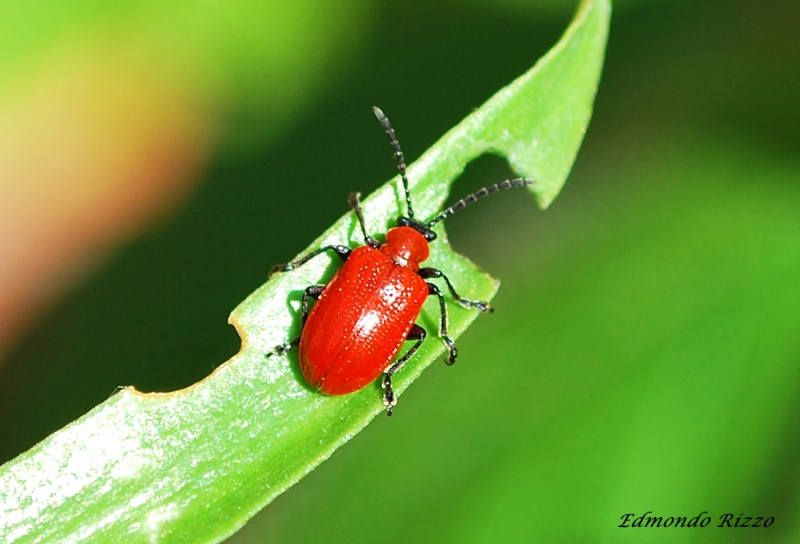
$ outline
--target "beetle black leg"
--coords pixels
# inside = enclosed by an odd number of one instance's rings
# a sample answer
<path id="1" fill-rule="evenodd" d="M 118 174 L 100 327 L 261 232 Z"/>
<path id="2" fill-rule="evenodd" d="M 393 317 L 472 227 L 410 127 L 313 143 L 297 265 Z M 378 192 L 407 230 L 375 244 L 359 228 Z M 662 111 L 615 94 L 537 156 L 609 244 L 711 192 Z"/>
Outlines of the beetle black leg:
<path id="1" fill-rule="evenodd" d="M 368 235 L 365 224 L 365 222 L 360 205 L 360 193 L 354 192 L 349 195 L 348 201 L 355 213 L 364 237 L 366 245 L 377 249 L 380 247 L 380 243 L 374 238 Z"/>
<path id="2" fill-rule="evenodd" d="M 306 288 L 303 294 L 301 306 L 302 321 L 302 325 L 304 328 L 309 312 L 308 298 L 318 299 L 325 287 L 325 285 L 313 285 Z M 268 357 L 274 354 L 281 356 L 285 355 L 291 348 L 299 345 L 300 339 L 299 337 L 291 341 L 277 346 L 265 355 Z"/>
<path id="3" fill-rule="evenodd" d="M 272 355 L 285 356 L 293 347 L 297 347 L 301 341 L 299 337 L 291 341 L 277 346 L 271 351 L 265 355 L 266 359 Z"/>
<path id="4" fill-rule="evenodd" d="M 285 272 L 293 270 L 301 266 L 315 257 L 327 251 L 332 250 L 341 258 L 343 262 L 346 261 L 352 251 L 349 247 L 341 245 L 329 245 L 316 250 L 297 260 L 286 264 L 276 265 L 269 271 L 269 277 L 271 277 L 278 272 Z"/>
<path id="5" fill-rule="evenodd" d="M 428 334 L 421 326 L 414 324 L 408 334 L 407 340 L 416 340 L 416 342 L 402 357 L 386 369 L 382 383 L 382 387 L 384 390 L 384 404 L 387 408 L 387 415 L 391 416 L 397 401 L 392 388 L 392 375 L 400 369 L 417 351 Z"/>
<path id="6" fill-rule="evenodd" d="M 424 279 L 441 278 L 445 281 L 452 296 L 455 301 L 464 307 L 470 309 L 477 309 L 483 312 L 493 312 L 494 310 L 488 302 L 471 300 L 462 297 L 458 294 L 450 281 L 444 273 L 437 269 L 431 268 L 422 268 L 418 271 L 418 275 Z"/>
<path id="7" fill-rule="evenodd" d="M 309 311 L 308 304 L 308 299 L 311 298 L 317 300 L 323 291 L 326 286 L 324 285 L 313 285 L 306 288 L 303 294 L 302 299 L 301 312 L 302 310 L 302 324 L 304 328 L 308 315 Z"/>
<path id="8" fill-rule="evenodd" d="M 439 334 L 443 341 L 449 349 L 449 354 L 446 360 L 445 359 L 446 364 L 451 365 L 455 363 L 458 354 L 456 346 L 453 340 L 449 337 L 448 328 L 448 319 L 446 306 L 443 294 L 442 294 L 437 285 L 427 282 L 429 289 L 429 295 L 434 295 L 438 297 L 440 309 L 440 329 Z"/>

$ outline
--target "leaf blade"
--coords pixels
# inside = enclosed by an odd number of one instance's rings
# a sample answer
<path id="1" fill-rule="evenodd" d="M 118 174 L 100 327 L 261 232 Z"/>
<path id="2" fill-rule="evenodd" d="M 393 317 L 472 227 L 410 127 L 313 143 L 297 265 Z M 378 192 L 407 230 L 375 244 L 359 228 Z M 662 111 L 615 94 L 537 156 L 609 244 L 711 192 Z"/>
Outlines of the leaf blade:
<path id="1" fill-rule="evenodd" d="M 333 273 L 331 259 L 320 258 L 291 273 L 278 276 L 257 290 L 235 309 L 230 318 L 243 340 L 240 353 L 201 382 L 177 392 L 145 395 L 128 388 L 0 469 L 0 533 L 10 542 L 67 539 L 137 542 L 218 542 L 233 533 L 260 509 L 318 465 L 383 410 L 377 386 L 343 397 L 326 397 L 310 390 L 299 374 L 296 360 L 262 355 L 299 333 L 296 314 L 299 294 L 307 284 L 324 282 Z M 563 185 L 589 118 L 605 44 L 610 8 L 608 0 L 585 0 L 560 43 L 531 70 L 498 94 L 447 134 L 408 169 L 420 217 L 431 217 L 445 201 L 448 186 L 470 160 L 489 150 L 506 155 L 520 174 L 537 178 L 536 194 L 542 206 L 548 205 Z M 448 248 L 444 233 L 428 263 L 445 270 L 457 286 L 471 298 L 491 299 L 499 284 Z M 367 224 L 385 227 L 399 213 L 403 201 L 396 178 L 363 202 Z M 428 342 L 396 379 L 396 391 L 401 392 L 444 351 L 438 342 Z M 350 214 L 324 233 L 311 247 L 333 242 L 357 244 L 359 233 Z M 451 335 L 457 338 L 477 316 L 454 306 L 451 313 Z M 427 305 L 420 320 L 428 330 L 437 330 L 436 306 Z"/>

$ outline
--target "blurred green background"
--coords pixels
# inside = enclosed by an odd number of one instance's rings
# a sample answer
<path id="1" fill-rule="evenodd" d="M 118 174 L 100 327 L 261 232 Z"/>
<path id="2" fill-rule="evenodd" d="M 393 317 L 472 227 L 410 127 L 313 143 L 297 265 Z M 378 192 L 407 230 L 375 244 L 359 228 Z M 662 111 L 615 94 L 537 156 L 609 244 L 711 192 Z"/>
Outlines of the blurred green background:
<path id="1" fill-rule="evenodd" d="M 393 419 L 380 418 L 252 521 L 230 542 L 792 542 L 800 540 L 800 117 L 800 3 L 640 0 L 616 3 L 605 69 L 590 129 L 566 189 L 546 213 L 530 199 L 503 193 L 447 221 L 454 246 L 504 282 L 491 315 L 480 319 L 460 341 L 457 367 L 435 366 L 407 391 Z M 264 280 L 269 267 L 292 257 L 344 212 L 349 191 L 369 192 L 394 175 L 390 150 L 370 108 L 379 104 L 391 118 L 410 161 L 473 109 L 532 65 L 562 34 L 576 5 L 562 1 L 333 2 L 305 0 L 288 9 L 278 3 L 72 2 L 41 12 L 25 2 L 7 2 L 0 7 L 0 143 L 16 150 L 0 189 L 15 198 L 32 185 L 51 202 L 35 209 L 49 218 L 75 196 L 58 176 L 33 185 L 19 156 L 68 165 L 76 129 L 88 143 L 114 141 L 103 154 L 132 154 L 91 174 L 104 181 L 122 170 L 142 173 L 119 183 L 150 188 L 117 205 L 108 223 L 84 223 L 117 235 L 53 261 L 27 327 L 8 335 L 0 366 L 0 463 L 8 460 L 104 400 L 118 384 L 162 392 L 194 384 L 238 350 L 238 337 L 224 321 L 231 310 Z M 618 529 L 621 515 L 649 511 L 663 517 L 711 515 L 706 529 Z M 455 196 L 513 175 L 501 159 L 484 156 L 455 184 Z M 744 530 L 714 528 L 722 514 L 775 517 L 772 528 Z M 117 231 L 107 225 L 136 206 L 146 209 Z M 48 129 L 51 116 L 61 119 L 59 138 Z M 116 184 L 97 193 L 113 201 Z M 8 239 L 25 235 L 5 225 Z"/>

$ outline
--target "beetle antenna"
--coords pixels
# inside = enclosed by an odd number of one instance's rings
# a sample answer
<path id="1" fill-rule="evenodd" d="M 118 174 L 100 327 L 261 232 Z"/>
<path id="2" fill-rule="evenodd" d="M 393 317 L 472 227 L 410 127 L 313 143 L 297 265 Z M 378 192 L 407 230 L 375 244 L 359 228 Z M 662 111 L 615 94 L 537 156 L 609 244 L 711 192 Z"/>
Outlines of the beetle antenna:
<path id="1" fill-rule="evenodd" d="M 508 180 L 481 189 L 456 202 L 454 205 L 444 210 L 425 225 L 430 228 L 439 222 L 453 214 L 457 211 L 490 194 L 503 190 L 526 186 L 531 186 L 535 184 L 533 180 L 522 178 Z"/>
<path id="2" fill-rule="evenodd" d="M 392 147 L 394 151 L 395 159 L 397 163 L 397 167 L 402 179 L 406 200 L 408 218 L 414 219 L 414 215 L 410 197 L 409 184 L 406 174 L 406 167 L 403 154 L 398 141 L 394 130 L 391 126 L 389 120 L 379 107 L 373 107 L 374 113 L 380 122 L 389 138 Z"/>

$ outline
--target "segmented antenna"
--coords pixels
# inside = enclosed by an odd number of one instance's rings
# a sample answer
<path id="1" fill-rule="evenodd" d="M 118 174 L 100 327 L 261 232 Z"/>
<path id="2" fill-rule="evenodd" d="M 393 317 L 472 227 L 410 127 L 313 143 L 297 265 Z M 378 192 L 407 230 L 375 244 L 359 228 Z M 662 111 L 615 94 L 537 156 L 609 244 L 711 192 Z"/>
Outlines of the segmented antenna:
<path id="1" fill-rule="evenodd" d="M 448 217 L 457 211 L 492 193 L 507 189 L 534 185 L 535 181 L 528 179 L 520 178 L 508 180 L 483 188 L 476 192 L 460 200 L 450 207 L 444 210 L 433 219 L 427 223 L 426 227 L 431 228 L 437 223 Z"/>
<path id="2" fill-rule="evenodd" d="M 392 147 L 394 151 L 395 159 L 397 163 L 398 170 L 401 176 L 405 193 L 407 208 L 407 215 L 409 219 L 414 219 L 414 215 L 410 196 L 409 183 L 406 174 L 406 166 L 404 161 L 404 157 L 402 152 L 394 130 L 391 126 L 389 120 L 379 107 L 373 107 L 374 113 L 382 125 L 389 138 Z"/>

